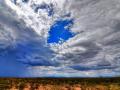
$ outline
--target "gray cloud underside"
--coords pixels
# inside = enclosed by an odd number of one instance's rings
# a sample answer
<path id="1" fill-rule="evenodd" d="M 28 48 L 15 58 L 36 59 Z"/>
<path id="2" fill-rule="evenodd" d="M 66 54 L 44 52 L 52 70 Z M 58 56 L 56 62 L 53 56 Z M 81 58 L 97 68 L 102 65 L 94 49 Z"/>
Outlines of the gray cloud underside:
<path id="1" fill-rule="evenodd" d="M 74 18 L 74 25 L 71 30 L 73 31 L 71 32 L 77 33 L 77 35 L 61 45 L 61 44 L 49 46 L 47 46 L 45 41 L 44 34 L 43 37 L 39 34 L 35 32 L 36 28 L 29 28 L 25 26 L 26 21 L 18 18 L 19 16 L 16 15 L 14 11 L 12 11 L 9 7 L 4 4 L 4 1 L 0 1 L 2 6 L 0 8 L 0 30 L 1 28 L 0 35 L 0 58 L 1 62 L 7 61 L 7 56 L 13 59 L 11 60 L 18 63 L 18 68 L 21 68 L 22 64 L 25 66 L 23 67 L 28 69 L 27 70 L 22 72 L 22 73 L 27 71 L 27 72 L 26 76 L 53 76 L 70 77 L 97 76 L 116 76 L 120 75 L 120 20 L 120 11 L 119 13 L 120 7 L 120 1 L 118 0 L 67 0 L 69 1 L 61 0 L 68 4 L 64 6 L 61 5 L 61 11 L 57 12 L 56 10 L 56 16 L 52 16 L 51 20 L 52 19 L 55 20 L 57 16 L 61 16 L 65 14 L 68 10 L 70 11 L 72 16 L 70 17 Z M 53 8 L 58 11 L 57 6 Z M 42 21 L 46 18 L 41 18 Z M 33 21 L 33 23 L 34 23 L 38 21 Z M 50 21 L 51 24 L 54 21 Z M 49 25 L 47 25 L 48 27 L 47 28 L 49 29 Z M 29 75 L 27 74 L 29 73 L 31 74 Z M 55 1 L 58 3 L 60 2 Z M 38 30 L 41 31 L 41 29 Z M 22 68 L 21 71 L 23 70 Z"/>

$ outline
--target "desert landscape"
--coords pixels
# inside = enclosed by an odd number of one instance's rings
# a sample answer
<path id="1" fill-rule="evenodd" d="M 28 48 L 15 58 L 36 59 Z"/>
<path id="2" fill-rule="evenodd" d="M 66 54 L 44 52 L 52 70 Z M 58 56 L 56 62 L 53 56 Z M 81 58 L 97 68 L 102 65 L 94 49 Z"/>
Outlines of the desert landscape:
<path id="1" fill-rule="evenodd" d="M 0 81 L 0 90 L 120 90 L 120 78 L 116 77 L 118 78 L 1 78 Z"/>

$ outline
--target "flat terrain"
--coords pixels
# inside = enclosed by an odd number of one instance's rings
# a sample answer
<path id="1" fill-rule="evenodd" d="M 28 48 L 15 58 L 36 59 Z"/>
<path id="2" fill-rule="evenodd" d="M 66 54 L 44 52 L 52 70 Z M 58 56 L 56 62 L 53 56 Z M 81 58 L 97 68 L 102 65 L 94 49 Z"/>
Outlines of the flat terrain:
<path id="1" fill-rule="evenodd" d="M 0 78 L 0 90 L 120 90 L 120 77 L 115 77 L 117 78 Z"/>

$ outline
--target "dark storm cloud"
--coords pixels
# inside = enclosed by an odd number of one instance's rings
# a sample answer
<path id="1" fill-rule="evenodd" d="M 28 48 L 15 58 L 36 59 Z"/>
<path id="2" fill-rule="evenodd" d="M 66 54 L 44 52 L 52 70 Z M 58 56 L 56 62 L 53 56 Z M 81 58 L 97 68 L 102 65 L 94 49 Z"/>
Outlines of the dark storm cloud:
<path id="1" fill-rule="evenodd" d="M 85 71 L 93 70 L 97 70 L 108 69 L 114 69 L 118 67 L 112 66 L 96 66 L 86 67 L 78 65 L 79 66 L 72 66 L 70 67 L 76 70 Z"/>
<path id="2" fill-rule="evenodd" d="M 77 48 L 74 52 L 76 53 L 71 52 L 63 54 L 63 57 L 65 57 L 61 59 L 68 60 L 69 60 L 75 64 L 78 63 L 87 62 L 85 61 L 91 58 L 94 58 L 102 49 L 93 42 L 86 41 L 75 45 L 74 46 L 74 47 L 78 47 L 79 49 L 79 46 L 86 48 L 86 51 L 82 52 L 78 51 Z"/>

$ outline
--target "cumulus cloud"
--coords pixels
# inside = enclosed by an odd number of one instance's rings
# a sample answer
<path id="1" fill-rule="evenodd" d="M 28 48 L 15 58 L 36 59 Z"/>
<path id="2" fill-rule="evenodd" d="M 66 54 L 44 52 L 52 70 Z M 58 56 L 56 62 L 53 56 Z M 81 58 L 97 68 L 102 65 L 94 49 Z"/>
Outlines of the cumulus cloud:
<path id="1" fill-rule="evenodd" d="M 28 2 L 24 2 L 21 0 L 5 0 L 5 2 L 1 1 L 4 6 L 7 10 L 3 12 L 1 8 L 0 15 L 1 15 L 0 20 L 0 28 L 4 31 L 0 31 L 0 45 L 1 51 L 3 48 L 7 50 L 7 46 L 14 47 L 14 48 L 9 49 L 15 52 L 14 56 L 13 56 L 15 60 L 25 64 L 30 65 L 28 72 L 31 73 L 31 76 L 59 76 L 72 77 L 77 76 L 75 77 L 90 76 L 88 75 L 95 76 L 115 76 L 119 75 L 120 55 L 120 18 L 119 20 L 120 12 L 119 13 L 120 5 L 120 0 L 59 0 L 61 1 L 55 0 L 29 0 Z M 74 23 L 71 28 L 71 32 L 75 33 L 76 35 L 65 42 L 61 44 L 62 43 L 55 43 L 51 44 L 47 43 L 47 39 L 49 35 L 50 26 L 54 24 L 56 20 L 60 20 L 61 19 L 74 19 Z M 10 50 L 7 54 L 8 55 L 10 54 Z M 6 11 L 9 13 L 6 15 Z M 15 15 L 15 17 L 12 16 Z M 3 51 L 0 52 L 3 53 Z"/>

